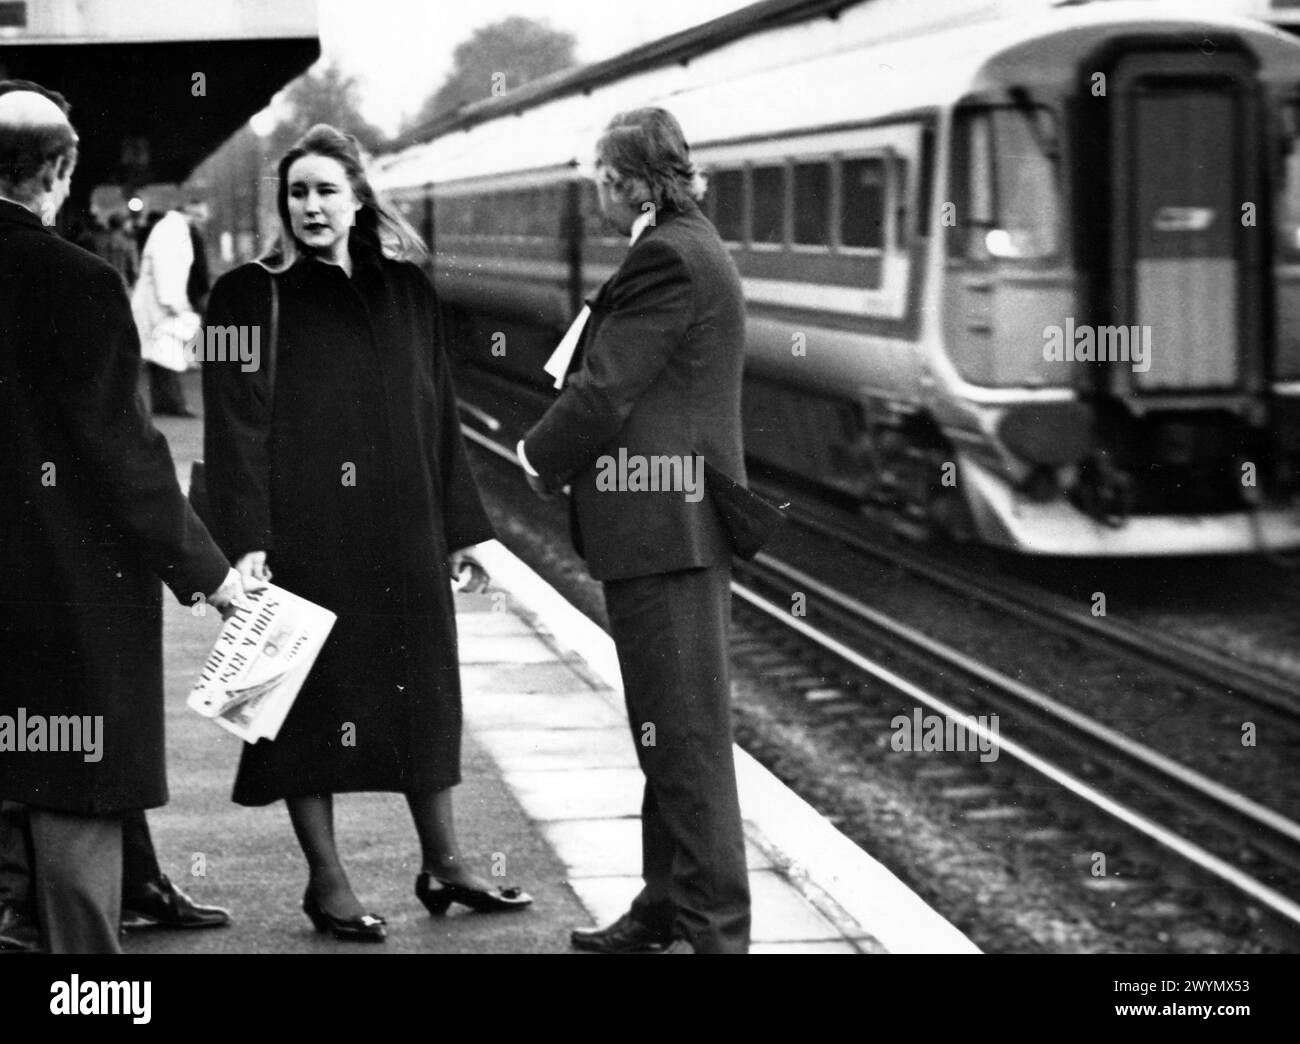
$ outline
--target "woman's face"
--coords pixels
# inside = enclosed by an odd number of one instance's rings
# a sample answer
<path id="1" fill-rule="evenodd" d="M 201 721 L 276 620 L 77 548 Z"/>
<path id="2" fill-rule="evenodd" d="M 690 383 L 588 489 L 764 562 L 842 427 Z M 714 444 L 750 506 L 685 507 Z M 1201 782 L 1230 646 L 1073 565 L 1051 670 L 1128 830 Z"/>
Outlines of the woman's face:
<path id="1" fill-rule="evenodd" d="M 338 259 L 346 255 L 349 232 L 362 205 L 354 193 L 343 164 L 333 158 L 317 155 L 307 155 L 296 160 L 288 170 L 288 208 L 293 234 L 311 251 Z"/>

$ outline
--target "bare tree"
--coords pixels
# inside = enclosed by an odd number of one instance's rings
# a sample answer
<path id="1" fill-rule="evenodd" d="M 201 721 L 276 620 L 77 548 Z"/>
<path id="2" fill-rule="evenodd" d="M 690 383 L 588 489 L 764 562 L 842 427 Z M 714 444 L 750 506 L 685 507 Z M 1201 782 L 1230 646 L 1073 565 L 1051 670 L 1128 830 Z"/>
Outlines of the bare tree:
<path id="1" fill-rule="evenodd" d="M 385 143 L 385 135 L 361 115 L 359 100 L 360 89 L 356 77 L 344 72 L 334 64 L 317 65 L 292 82 L 285 91 L 284 100 L 289 112 L 272 131 L 267 143 L 267 156 L 278 159 L 309 128 L 318 123 L 327 123 L 356 136 L 366 151 L 374 152 Z"/>

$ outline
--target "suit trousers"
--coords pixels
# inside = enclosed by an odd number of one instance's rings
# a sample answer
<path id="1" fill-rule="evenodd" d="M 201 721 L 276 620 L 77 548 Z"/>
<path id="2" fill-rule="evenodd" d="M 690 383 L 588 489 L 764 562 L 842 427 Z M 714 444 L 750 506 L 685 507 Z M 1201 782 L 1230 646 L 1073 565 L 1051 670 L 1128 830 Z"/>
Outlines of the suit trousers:
<path id="1" fill-rule="evenodd" d="M 28 830 L 28 814 L 26 806 L 14 802 L 0 801 L 0 904 L 10 904 L 32 916 L 36 914 L 31 885 L 33 858 Z M 145 812 L 141 810 L 121 813 L 123 859 L 122 888 L 125 901 L 137 896 L 149 885 L 156 882 L 162 877 Z"/>
<path id="2" fill-rule="evenodd" d="M 122 872 L 122 824 L 120 815 L 89 815 L 68 813 L 29 806 L 29 823 L 34 859 L 33 885 L 50 954 L 120 954 L 119 936 Z"/>
<path id="3" fill-rule="evenodd" d="M 135 898 L 149 885 L 156 882 L 163 876 L 152 840 L 145 810 L 122 812 L 122 840 L 123 854 L 122 889 L 124 900 Z"/>
<path id="4" fill-rule="evenodd" d="M 633 740 L 645 779 L 642 809 L 643 889 L 631 906 L 634 916 L 648 925 L 687 938 L 698 953 L 747 953 L 750 927 L 750 896 L 732 747 L 728 637 L 730 617 L 730 563 L 721 565 L 605 582 L 605 602 L 620 664 Z"/>

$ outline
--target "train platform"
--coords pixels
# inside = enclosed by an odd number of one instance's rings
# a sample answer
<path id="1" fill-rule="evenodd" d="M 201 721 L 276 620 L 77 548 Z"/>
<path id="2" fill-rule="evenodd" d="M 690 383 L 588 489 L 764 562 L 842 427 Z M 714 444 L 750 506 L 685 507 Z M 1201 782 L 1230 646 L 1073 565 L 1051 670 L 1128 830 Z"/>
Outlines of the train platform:
<path id="1" fill-rule="evenodd" d="M 207 932 L 132 934 L 125 943 L 127 953 L 372 953 L 567 952 L 570 927 L 608 922 L 622 912 L 639 887 L 640 776 L 621 698 L 616 658 L 610 638 L 499 543 L 479 548 L 494 585 L 488 594 L 457 597 L 465 718 L 463 783 L 456 791 L 456 818 L 463 851 L 476 871 L 501 884 L 521 884 L 536 900 L 525 912 L 485 915 L 464 911 L 430 918 L 412 894 L 420 853 L 403 798 L 389 794 L 344 794 L 336 799 L 339 847 L 360 899 L 390 924 L 385 945 L 344 944 L 315 933 L 299 908 L 306 873 L 283 804 L 248 810 L 229 801 L 241 741 L 186 708 L 185 699 L 219 626 L 214 612 L 202 617 L 171 601 L 164 616 L 170 804 L 148 814 L 163 869 L 198 901 L 230 907 L 234 925 Z M 979 952 L 968 939 L 739 748 L 736 754 L 754 903 L 752 953 Z M 201 421 L 163 418 L 158 425 L 170 439 L 182 478 L 201 445 Z"/>

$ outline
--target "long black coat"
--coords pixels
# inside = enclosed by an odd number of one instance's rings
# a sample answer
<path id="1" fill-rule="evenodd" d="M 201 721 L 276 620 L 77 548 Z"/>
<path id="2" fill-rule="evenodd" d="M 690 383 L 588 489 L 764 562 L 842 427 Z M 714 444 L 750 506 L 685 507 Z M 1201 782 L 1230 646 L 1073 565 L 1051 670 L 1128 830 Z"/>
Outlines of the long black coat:
<path id="1" fill-rule="evenodd" d="M 103 716 L 101 759 L 87 762 L 85 752 L 0 752 L 0 797 L 71 813 L 108 813 L 159 806 L 167 801 L 164 755 L 160 575 L 184 604 L 218 589 L 230 567 L 184 500 L 164 437 L 152 427 L 137 394 L 141 347 L 121 277 L 109 264 L 62 240 L 24 208 L 0 200 L 0 715 L 16 720 L 20 707 L 28 716 Z"/>
<path id="2" fill-rule="evenodd" d="M 214 534 L 233 560 L 248 551 L 266 550 L 275 583 L 335 611 L 340 618 L 276 740 L 245 745 L 234 793 L 235 801 L 253 806 L 289 796 L 357 790 L 415 792 L 443 789 L 460 781 L 461 709 L 454 609 L 447 566 L 448 553 L 493 536 L 467 461 L 432 286 L 415 264 L 394 262 L 354 242 L 352 278 L 339 267 L 305 257 L 277 278 L 280 291 L 278 351 L 273 395 L 268 392 L 265 367 L 245 373 L 240 362 L 204 362 L 205 454 Z M 271 275 L 254 263 L 224 275 L 213 288 L 207 319 L 212 326 L 268 326 Z"/>
<path id="3" fill-rule="evenodd" d="M 525 437 L 525 455 L 552 488 L 571 483 L 575 541 L 595 580 L 615 580 L 730 562 L 731 548 L 710 497 L 676 490 L 602 489 L 599 481 L 603 456 L 693 458 L 697 455 L 743 484 L 745 480 L 740 407 L 745 329 L 743 294 L 738 272 L 718 234 L 693 202 L 681 210 L 661 210 L 595 298 L 572 373 L 558 399 Z"/>

